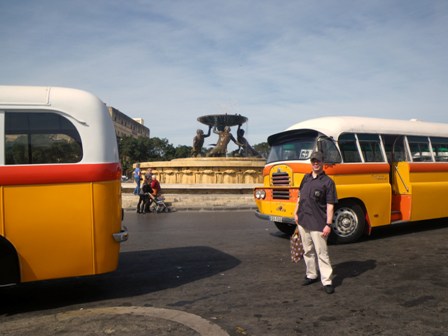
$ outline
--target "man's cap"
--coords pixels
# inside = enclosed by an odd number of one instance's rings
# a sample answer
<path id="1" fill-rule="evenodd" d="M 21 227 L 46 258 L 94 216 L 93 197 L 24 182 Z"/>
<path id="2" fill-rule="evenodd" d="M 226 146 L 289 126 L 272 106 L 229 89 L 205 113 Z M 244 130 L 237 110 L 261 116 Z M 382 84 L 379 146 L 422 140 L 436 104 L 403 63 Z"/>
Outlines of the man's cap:
<path id="1" fill-rule="evenodd" d="M 313 160 L 314 159 L 322 162 L 323 160 L 323 156 L 321 152 L 313 152 L 310 157 L 310 160 Z"/>

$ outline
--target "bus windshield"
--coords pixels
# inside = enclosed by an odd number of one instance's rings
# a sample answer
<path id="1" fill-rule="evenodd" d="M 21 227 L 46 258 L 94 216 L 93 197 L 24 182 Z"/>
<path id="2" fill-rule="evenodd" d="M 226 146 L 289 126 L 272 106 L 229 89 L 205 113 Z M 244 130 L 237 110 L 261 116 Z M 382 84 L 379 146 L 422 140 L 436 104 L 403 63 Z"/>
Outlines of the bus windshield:
<path id="1" fill-rule="evenodd" d="M 278 144 L 272 144 L 271 149 L 269 155 L 267 159 L 267 163 L 275 162 L 280 161 L 303 160 L 308 160 L 316 144 L 316 137 L 306 137 L 292 140 Z"/>

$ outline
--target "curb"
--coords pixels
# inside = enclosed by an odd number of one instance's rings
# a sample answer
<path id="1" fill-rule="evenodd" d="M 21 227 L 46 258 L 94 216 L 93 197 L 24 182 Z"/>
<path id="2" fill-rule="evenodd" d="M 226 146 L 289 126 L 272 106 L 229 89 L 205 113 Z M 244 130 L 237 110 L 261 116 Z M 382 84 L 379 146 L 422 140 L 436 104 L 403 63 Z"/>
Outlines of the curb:
<path id="1" fill-rule="evenodd" d="M 181 194 L 172 194 L 168 193 L 163 195 L 165 196 L 165 203 L 168 208 L 168 212 L 189 211 L 255 211 L 257 207 L 251 195 L 231 194 L 232 193 L 223 194 L 219 193 L 207 194 L 194 194 L 196 193 L 189 194 L 185 193 Z M 122 193 L 122 208 L 128 212 L 137 210 L 138 197 L 130 193 Z"/>
<path id="2" fill-rule="evenodd" d="M 216 207 L 218 206 L 202 207 L 180 207 L 168 206 L 169 210 L 168 212 L 181 212 L 186 211 L 184 212 L 193 211 L 197 212 L 204 211 L 254 211 L 258 208 L 255 206 L 240 206 L 236 207 L 232 206 L 225 207 L 227 206 L 222 206 Z M 136 207 L 128 207 L 122 209 L 126 212 L 129 212 L 136 211 Z"/>

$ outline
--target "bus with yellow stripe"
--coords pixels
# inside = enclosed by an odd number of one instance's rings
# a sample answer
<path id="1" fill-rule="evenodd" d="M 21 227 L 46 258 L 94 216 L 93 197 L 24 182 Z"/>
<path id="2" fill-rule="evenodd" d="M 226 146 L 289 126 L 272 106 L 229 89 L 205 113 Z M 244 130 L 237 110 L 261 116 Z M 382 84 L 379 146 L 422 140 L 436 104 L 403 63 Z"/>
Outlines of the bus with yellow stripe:
<path id="1" fill-rule="evenodd" d="M 426 122 L 415 120 L 395 120 L 374 118 L 343 116 L 317 118 L 300 122 L 279 133 L 269 136 L 270 153 L 263 171 L 263 186 L 254 189 L 254 198 L 257 206 L 256 217 L 274 222 L 280 231 L 289 234 L 295 229 L 294 214 L 300 183 L 304 175 L 311 171 L 309 157 L 313 151 L 320 151 L 323 155 L 325 173 L 335 181 L 339 201 L 335 209 L 330 239 L 337 243 L 347 243 L 356 241 L 364 234 L 369 234 L 373 228 L 391 224 L 448 217 L 448 124 Z"/>
<path id="2" fill-rule="evenodd" d="M 105 104 L 92 94 L 79 90 L 54 87 L 36 87 L 0 86 L 0 285 L 5 285 L 49 279 L 100 274 L 113 271 L 117 268 L 121 241 L 127 240 L 127 230 L 122 227 L 121 186 L 121 169 L 114 127 Z"/>

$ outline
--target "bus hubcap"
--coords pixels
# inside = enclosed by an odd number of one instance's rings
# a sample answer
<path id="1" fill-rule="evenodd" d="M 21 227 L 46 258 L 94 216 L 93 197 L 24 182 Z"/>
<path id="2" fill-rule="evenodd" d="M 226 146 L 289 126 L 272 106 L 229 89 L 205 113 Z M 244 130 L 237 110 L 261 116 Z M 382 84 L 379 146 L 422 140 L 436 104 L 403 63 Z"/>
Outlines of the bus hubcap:
<path id="1" fill-rule="evenodd" d="M 336 211 L 335 216 L 335 222 L 333 228 L 336 234 L 340 236 L 348 236 L 354 232 L 358 224 L 357 216 L 351 209 L 347 208 L 341 208 Z"/>

